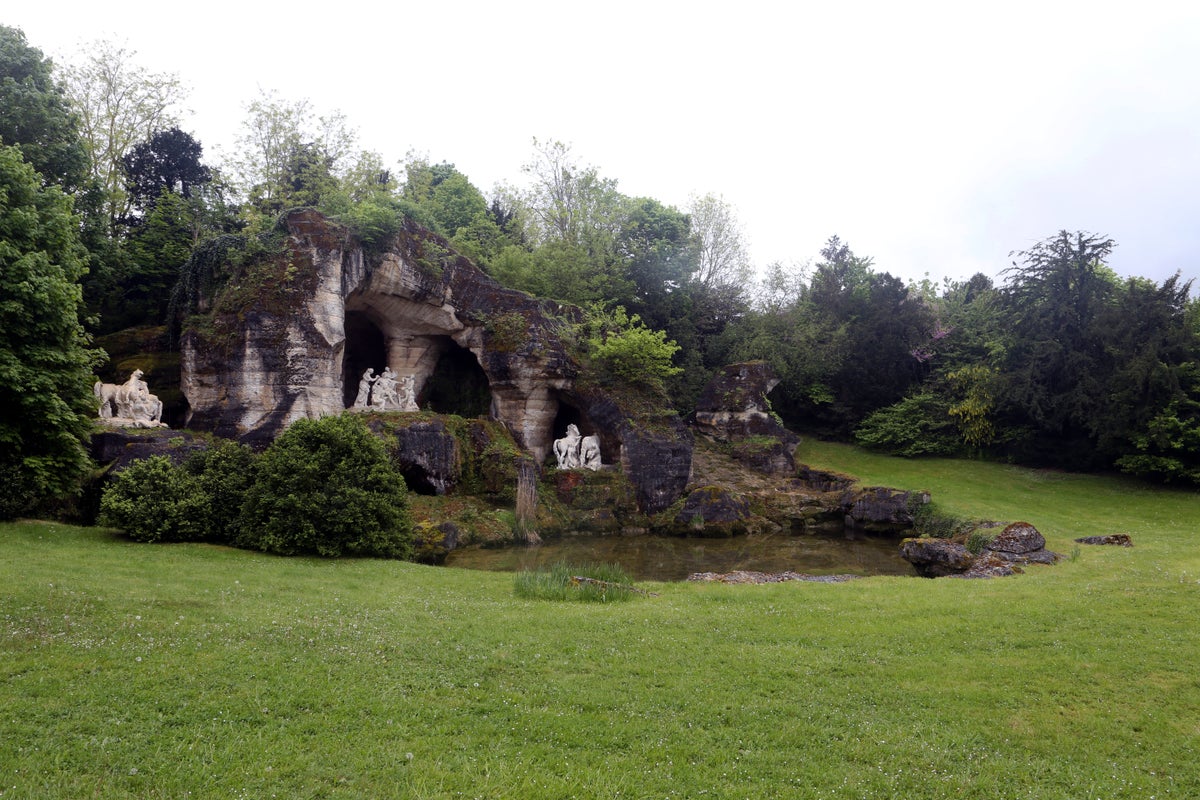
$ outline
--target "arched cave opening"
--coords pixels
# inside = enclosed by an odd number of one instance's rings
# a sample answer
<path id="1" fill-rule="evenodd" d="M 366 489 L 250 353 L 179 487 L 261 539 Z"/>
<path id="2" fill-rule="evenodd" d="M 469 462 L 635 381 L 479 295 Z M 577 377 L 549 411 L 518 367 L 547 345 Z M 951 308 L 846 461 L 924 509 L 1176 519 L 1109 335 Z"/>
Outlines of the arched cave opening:
<path id="1" fill-rule="evenodd" d="M 565 437 L 568 425 L 575 424 L 583 436 L 595 435 L 599 437 L 602 463 L 607 464 L 619 463 L 620 451 L 620 441 L 614 436 L 597 428 L 587 415 L 560 396 L 557 399 L 557 409 L 552 428 L 552 438 L 557 439 Z M 552 449 L 549 458 L 552 464 L 555 458 Z"/>
<path id="2" fill-rule="evenodd" d="M 452 414 L 467 418 L 486 416 L 490 413 L 492 399 L 490 384 L 486 374 L 472 352 L 448 340 L 448 347 L 439 358 L 418 399 L 420 405 L 437 413 Z"/>
<path id="3" fill-rule="evenodd" d="M 384 336 L 381 330 L 362 312 L 346 311 L 344 327 L 346 339 L 343 360 L 343 405 L 347 408 L 352 406 L 356 398 L 361 377 L 367 368 L 373 368 L 378 375 L 387 366 L 387 350 Z"/>

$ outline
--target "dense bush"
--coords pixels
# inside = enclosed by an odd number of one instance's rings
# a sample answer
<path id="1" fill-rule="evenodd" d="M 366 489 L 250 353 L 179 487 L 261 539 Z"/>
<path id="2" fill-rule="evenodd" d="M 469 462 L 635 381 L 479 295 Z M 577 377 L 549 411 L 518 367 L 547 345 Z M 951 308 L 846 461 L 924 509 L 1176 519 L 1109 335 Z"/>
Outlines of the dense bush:
<path id="1" fill-rule="evenodd" d="M 175 465 L 166 456 L 156 455 L 133 463 L 119 473 L 102 495 L 99 520 L 100 524 L 121 529 L 134 540 L 144 542 L 173 542 L 202 540 L 206 538 L 207 500 L 199 479 L 191 473 Z"/>
<path id="2" fill-rule="evenodd" d="M 947 403 L 930 393 L 918 393 L 906 397 L 899 402 L 870 414 L 854 432 L 855 440 L 862 446 L 889 454 L 910 457 L 926 455 L 952 455 L 961 450 L 956 425 L 950 416 Z"/>
<path id="3" fill-rule="evenodd" d="M 412 551 L 412 531 L 407 509 L 407 495 L 403 478 L 391 464 L 382 443 L 372 435 L 360 419 L 348 414 L 314 420 L 302 419 L 293 424 L 259 457 L 254 482 L 241 509 L 239 545 L 281 554 L 315 554 L 332 557 L 350 555 L 410 558 Z"/>
<path id="4" fill-rule="evenodd" d="M 248 448 L 225 440 L 216 440 L 206 449 L 196 452 L 178 466 L 165 456 L 159 455 L 135 462 L 120 472 L 105 490 L 101 500 L 99 523 L 122 529 L 134 540 L 146 542 L 169 542 L 192 541 L 231 542 L 236 538 L 240 507 L 253 478 L 254 456 Z"/>
<path id="5" fill-rule="evenodd" d="M 227 440 L 218 439 L 208 448 L 191 455 L 181 468 L 196 478 L 197 488 L 203 498 L 205 523 L 204 540 L 229 544 L 238 538 L 238 527 L 241 508 L 254 476 L 255 456 L 249 448 Z"/>

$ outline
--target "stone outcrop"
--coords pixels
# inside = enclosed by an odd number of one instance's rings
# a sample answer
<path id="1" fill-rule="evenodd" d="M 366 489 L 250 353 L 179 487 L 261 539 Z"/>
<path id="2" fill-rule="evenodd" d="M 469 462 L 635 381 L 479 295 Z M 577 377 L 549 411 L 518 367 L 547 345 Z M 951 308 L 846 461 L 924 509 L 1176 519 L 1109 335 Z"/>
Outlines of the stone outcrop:
<path id="1" fill-rule="evenodd" d="M 928 538 L 906 538 L 900 544 L 900 555 L 912 564 L 919 574 L 925 577 L 943 577 L 966 572 L 975 561 L 975 556 L 963 545 L 946 539 Z"/>
<path id="2" fill-rule="evenodd" d="M 677 417 L 649 427 L 597 387 L 582 391 L 575 387 L 579 369 L 563 339 L 563 320 L 579 318 L 580 310 L 504 288 L 454 251 L 445 240 L 408 221 L 382 251 L 369 256 L 347 231 L 308 208 L 286 214 L 284 250 L 257 267 L 258 294 L 241 286 L 193 298 L 194 317 L 181 336 L 182 387 L 191 409 L 188 426 L 263 445 L 295 420 L 339 413 L 353 405 L 364 370 L 392 368 L 399 383 L 411 380 L 419 407 L 433 403 L 437 381 L 447 363 L 462 371 L 447 382 L 478 387 L 486 395 L 481 412 L 505 425 L 520 447 L 544 464 L 564 415 L 577 420 L 583 435 L 598 435 L 603 464 L 619 464 L 637 489 L 639 508 L 648 513 L 660 512 L 681 495 L 690 473 L 691 434 Z M 440 469 L 426 469 L 436 486 Z"/>
<path id="3" fill-rule="evenodd" d="M 747 526 L 752 518 L 749 502 L 743 497 L 737 496 L 718 486 L 705 486 L 696 489 L 687 496 L 675 519 L 677 525 L 705 535 L 732 535 L 747 532 Z"/>
<path id="4" fill-rule="evenodd" d="M 444 563 L 448 554 L 459 546 L 463 534 L 455 523 L 448 521 L 437 524 L 427 521 L 420 521 L 413 526 L 414 542 L 414 560 L 420 563 L 440 565 Z"/>
<path id="5" fill-rule="evenodd" d="M 850 488 L 842 493 L 841 504 L 847 525 L 873 531 L 895 531 L 912 527 L 914 521 L 913 512 L 916 506 L 927 504 L 930 500 L 928 493 L 899 490 L 886 487 Z"/>
<path id="6" fill-rule="evenodd" d="M 423 420 L 402 428 L 395 432 L 396 442 L 394 460 L 410 490 L 426 493 L 431 491 L 438 495 L 444 495 L 457 486 L 462 477 L 462 456 L 459 445 L 454 435 L 447 430 L 444 421 L 435 418 L 427 421 Z"/>
<path id="7" fill-rule="evenodd" d="M 160 428 L 159 429 L 137 430 L 115 429 L 98 431 L 92 435 L 90 442 L 90 455 L 99 464 L 107 468 L 107 475 L 116 474 L 132 463 L 156 455 L 166 456 L 176 464 L 181 463 L 193 453 L 208 449 L 208 442 L 185 431 L 173 431 Z"/>
<path id="8" fill-rule="evenodd" d="M 1062 557 L 1045 549 L 1045 539 L 1035 527 L 1025 522 L 1017 522 L 1008 525 L 999 533 L 984 541 L 977 555 L 960 541 L 936 538 L 906 538 L 900 544 L 900 555 L 913 564 L 918 573 L 925 577 L 989 578 L 1010 575 L 1020 571 L 1020 564 L 1054 564 Z M 985 532 L 987 527 L 979 527 L 977 533 Z"/>
<path id="9" fill-rule="evenodd" d="M 1045 549 L 1045 538 L 1034 526 L 1026 522 L 1016 522 L 1007 526 L 998 534 L 984 544 L 984 550 L 1009 563 L 1022 564 L 1038 563 L 1043 564 L 1052 564 L 1057 562 L 1062 556 Z"/>
<path id="10" fill-rule="evenodd" d="M 969 568 L 964 572 L 947 576 L 948 577 L 967 579 L 982 579 L 1011 576 L 1021 571 L 1021 568 L 1002 558 L 993 553 L 985 552 L 976 557 Z"/>
<path id="11" fill-rule="evenodd" d="M 766 362 L 752 361 L 728 365 L 721 369 L 703 390 L 698 400 L 694 420 L 698 431 L 718 441 L 731 443 L 731 455 L 755 469 L 772 474 L 794 474 L 796 467 L 793 454 L 801 439 L 786 428 L 772 413 L 767 395 L 780 381 Z"/>
<path id="12" fill-rule="evenodd" d="M 1034 526 L 1024 522 L 1016 522 L 1007 526 L 987 542 L 985 546 L 988 550 L 999 553 L 1004 553 L 1014 556 L 1026 555 L 1035 551 L 1044 549 L 1046 542 L 1044 537 Z"/>
<path id="13" fill-rule="evenodd" d="M 797 482 L 809 489 L 820 492 L 845 492 L 857 483 L 857 479 L 852 476 L 828 470 L 817 469 L 807 465 L 800 465 L 797 472 Z"/>

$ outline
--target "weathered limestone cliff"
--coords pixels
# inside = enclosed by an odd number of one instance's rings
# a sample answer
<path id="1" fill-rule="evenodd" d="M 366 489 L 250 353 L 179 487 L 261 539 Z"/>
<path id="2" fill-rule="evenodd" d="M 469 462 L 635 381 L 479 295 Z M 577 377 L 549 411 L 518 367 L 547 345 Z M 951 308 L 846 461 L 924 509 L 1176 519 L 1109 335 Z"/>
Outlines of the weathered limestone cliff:
<path id="1" fill-rule="evenodd" d="M 240 292 L 241 304 L 199 299 L 182 336 L 182 388 L 190 406 L 189 426 L 248 441 L 271 439 L 296 419 L 339 413 L 352 406 L 363 371 L 390 367 L 401 381 L 412 379 L 419 406 L 462 413 L 460 408 L 437 408 L 445 397 L 480 399 L 468 415 L 484 414 L 503 423 L 517 442 L 541 464 L 569 422 L 600 438 L 603 462 L 620 466 L 637 488 L 639 505 L 648 514 L 665 508 L 681 494 L 691 471 L 691 434 L 680 420 L 666 420 L 649 432 L 629 422 L 630 415 L 600 388 L 575 389 L 579 368 L 563 340 L 564 322 L 580 314 L 576 309 L 502 287 L 429 231 L 407 221 L 381 254 L 369 257 L 349 232 L 308 208 L 287 214 L 285 246 L 258 275 L 259 287 L 218 287 L 217 291 Z"/>

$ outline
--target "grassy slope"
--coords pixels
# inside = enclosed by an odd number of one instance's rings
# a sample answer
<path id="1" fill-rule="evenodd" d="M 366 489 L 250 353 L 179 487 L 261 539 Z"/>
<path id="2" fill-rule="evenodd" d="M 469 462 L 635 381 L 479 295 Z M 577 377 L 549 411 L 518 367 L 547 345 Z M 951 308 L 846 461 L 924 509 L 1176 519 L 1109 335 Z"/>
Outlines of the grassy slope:
<path id="1" fill-rule="evenodd" d="M 1009 579 L 981 582 L 879 577 L 845 584 L 657 585 L 658 596 L 609 606 L 515 599 L 512 577 L 376 561 L 286 560 L 212 547 L 133 545 L 105 532 L 35 522 L 0 527 L 0 797 L 14 797 L 573 797 L 1195 797 L 1200 789 L 1200 648 L 1194 622 L 1200 595 L 1200 497 L 1109 480 L 959 462 L 898 462 L 835 446 L 806 443 L 800 459 L 857 473 L 869 482 L 927 488 L 950 510 L 1034 522 L 1059 551 L 1072 553 L 1074 535 L 1130 531 L 1136 548 L 1082 548 L 1075 559 Z"/>

